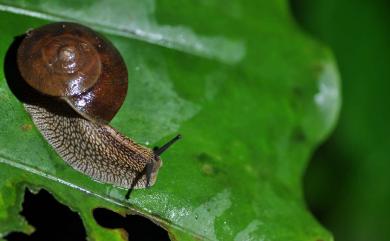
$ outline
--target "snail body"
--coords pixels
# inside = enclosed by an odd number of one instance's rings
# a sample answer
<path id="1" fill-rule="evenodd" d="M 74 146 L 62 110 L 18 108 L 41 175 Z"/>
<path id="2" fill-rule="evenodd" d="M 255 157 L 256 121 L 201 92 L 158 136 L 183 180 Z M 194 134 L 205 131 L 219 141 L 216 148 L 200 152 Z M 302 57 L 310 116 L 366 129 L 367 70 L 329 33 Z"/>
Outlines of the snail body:
<path id="1" fill-rule="evenodd" d="M 25 104 L 25 108 L 31 116 L 34 123 L 48 142 L 60 156 L 64 160 L 75 169 L 89 176 L 98 181 L 106 183 L 111 183 L 117 186 L 128 188 L 132 187 L 137 188 L 142 188 L 148 185 L 153 185 L 156 179 L 158 170 L 161 164 L 161 159 L 157 156 L 155 156 L 152 150 L 137 144 L 130 139 L 122 135 L 108 125 L 90 121 L 77 115 L 72 109 L 62 103 L 57 103 L 56 110 L 51 106 L 47 106 L 31 104 Z M 147 163 L 152 163 L 152 172 L 148 183 L 147 177 L 145 172 Z M 61 114 L 57 113 L 61 110 Z"/>
<path id="2" fill-rule="evenodd" d="M 62 22 L 46 25 L 28 32 L 22 42 L 18 50 L 17 62 L 22 78 L 37 91 L 37 97 L 32 101 L 24 103 L 25 108 L 31 116 L 34 123 L 48 142 L 67 164 L 98 181 L 126 188 L 142 188 L 151 186 L 155 183 L 158 171 L 162 163 L 159 155 L 180 137 L 178 136 L 162 147 L 154 150 L 138 144 L 118 132 L 108 124 L 122 105 L 127 92 L 127 70 L 123 60 L 116 48 L 108 41 L 92 30 L 79 24 Z"/>

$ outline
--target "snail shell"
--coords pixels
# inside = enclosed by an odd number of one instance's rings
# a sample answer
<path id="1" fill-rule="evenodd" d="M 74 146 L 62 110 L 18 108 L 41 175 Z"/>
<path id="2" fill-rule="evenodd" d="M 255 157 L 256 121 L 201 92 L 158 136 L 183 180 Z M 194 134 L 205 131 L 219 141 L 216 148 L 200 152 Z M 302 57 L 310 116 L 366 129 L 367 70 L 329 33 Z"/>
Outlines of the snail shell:
<path id="1" fill-rule="evenodd" d="M 84 26 L 73 23 L 62 22 L 47 25 L 33 30 L 27 33 L 18 50 L 17 63 L 21 74 L 24 80 L 39 93 L 36 101 L 24 104 L 33 121 L 42 134 L 64 161 L 77 170 L 84 173 L 98 181 L 126 188 L 143 188 L 155 184 L 159 168 L 162 164 L 160 154 L 179 138 L 178 136 L 159 149 L 152 150 L 136 143 L 132 140 L 122 135 L 107 124 L 112 119 L 123 103 L 127 92 L 127 69 L 121 56 L 114 46 L 107 40 L 92 30 Z"/>
<path id="2" fill-rule="evenodd" d="M 29 31 L 19 47 L 17 61 L 21 75 L 28 84 L 41 93 L 50 96 L 62 98 L 76 111 L 85 118 L 95 122 L 107 123 L 112 120 L 124 101 L 127 92 L 128 76 L 125 64 L 120 54 L 112 44 L 94 31 L 84 26 L 73 23 L 54 23 Z"/>

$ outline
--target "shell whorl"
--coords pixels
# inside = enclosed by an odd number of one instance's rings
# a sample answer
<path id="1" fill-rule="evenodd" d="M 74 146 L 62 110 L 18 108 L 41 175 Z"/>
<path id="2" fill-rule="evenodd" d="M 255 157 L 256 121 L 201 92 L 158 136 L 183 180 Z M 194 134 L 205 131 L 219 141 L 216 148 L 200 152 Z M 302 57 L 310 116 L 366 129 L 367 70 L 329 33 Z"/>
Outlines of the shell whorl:
<path id="1" fill-rule="evenodd" d="M 60 22 L 46 25 L 28 32 L 19 47 L 17 61 L 18 67 L 23 78 L 29 85 L 44 95 L 59 97 L 69 104 L 72 108 L 85 118 L 95 122 L 107 123 L 111 121 L 123 103 L 127 93 L 128 77 L 127 69 L 123 59 L 117 49 L 106 39 L 91 29 L 80 24 L 64 22 Z"/>
<path id="2" fill-rule="evenodd" d="M 147 185 L 147 177 L 145 171 L 146 165 L 152 162 L 153 164 L 149 185 L 153 185 L 156 181 L 158 170 L 162 163 L 160 158 L 154 154 L 152 150 L 137 144 L 130 139 L 122 135 L 109 126 L 104 124 L 91 122 L 79 116 L 71 109 L 62 103 L 59 102 L 54 105 L 52 104 L 43 106 L 34 104 L 24 104 L 25 108 L 30 114 L 34 123 L 38 128 L 44 137 L 53 147 L 63 160 L 77 170 L 84 173 L 98 181 L 106 183 L 110 183 L 123 188 L 145 188 Z"/>
<path id="3" fill-rule="evenodd" d="M 45 34 L 41 31 L 33 31 L 26 36 L 23 44 L 19 47 L 20 60 L 18 64 L 22 74 L 27 83 L 40 92 L 47 95 L 54 96 L 70 96 L 77 95 L 86 91 L 96 84 L 101 73 L 102 65 L 99 55 L 94 46 L 84 39 L 79 37 L 68 34 L 64 34 L 56 36 Z M 36 44 L 29 44 L 33 42 Z"/>

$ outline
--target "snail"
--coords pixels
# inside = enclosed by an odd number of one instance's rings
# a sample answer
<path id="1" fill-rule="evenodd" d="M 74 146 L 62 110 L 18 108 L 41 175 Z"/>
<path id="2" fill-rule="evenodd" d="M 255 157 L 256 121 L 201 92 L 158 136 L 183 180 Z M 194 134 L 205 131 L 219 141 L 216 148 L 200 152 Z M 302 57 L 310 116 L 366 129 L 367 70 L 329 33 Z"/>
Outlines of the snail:
<path id="1" fill-rule="evenodd" d="M 129 138 L 121 134 L 108 124 L 120 108 L 126 96 L 128 83 L 128 76 L 125 63 L 117 49 L 106 39 L 91 29 L 80 24 L 64 22 L 50 24 L 28 31 L 17 50 L 17 63 L 19 71 L 24 81 L 35 90 L 35 97 L 24 103 L 24 107 L 30 115 L 34 123 L 43 136 L 65 162 L 75 169 L 89 176 L 97 181 L 125 188 L 143 188 L 151 186 L 155 183 L 158 171 L 162 163 L 160 156 L 166 149 L 179 139 L 180 134 L 160 148 L 150 149 L 138 144 Z"/>

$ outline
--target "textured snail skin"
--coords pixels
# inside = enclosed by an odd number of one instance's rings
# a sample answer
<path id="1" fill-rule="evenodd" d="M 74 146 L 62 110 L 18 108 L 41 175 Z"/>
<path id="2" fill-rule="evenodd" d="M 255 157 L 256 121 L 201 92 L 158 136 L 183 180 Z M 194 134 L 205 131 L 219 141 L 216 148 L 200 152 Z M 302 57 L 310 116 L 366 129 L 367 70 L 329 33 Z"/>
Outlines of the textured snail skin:
<path id="1" fill-rule="evenodd" d="M 154 154 L 152 150 L 137 144 L 130 139 L 122 135 L 108 125 L 99 123 L 92 122 L 81 117 L 70 108 L 62 103 L 59 102 L 54 105 L 52 103 L 40 104 L 24 104 L 25 108 L 30 114 L 34 123 L 48 142 L 65 161 L 75 169 L 86 174 L 97 181 L 114 184 L 116 186 L 127 188 L 143 188 L 153 185 L 156 181 L 158 170 L 162 163 L 160 157 Z M 152 162 L 152 170 L 150 179 L 148 184 L 146 173 L 146 165 Z"/>
<path id="2" fill-rule="evenodd" d="M 170 144 L 157 151 L 139 145 L 130 139 L 122 135 L 107 124 L 114 116 L 121 106 L 127 93 L 127 70 L 121 55 L 111 43 L 92 30 L 79 24 L 62 22 L 46 25 L 28 32 L 18 49 L 17 62 L 22 78 L 33 88 L 29 93 L 32 99 L 24 103 L 25 108 L 31 116 L 34 123 L 47 141 L 62 158 L 67 163 L 75 169 L 100 182 L 108 183 L 125 188 L 145 188 L 154 184 L 162 162 L 159 156 Z"/>

